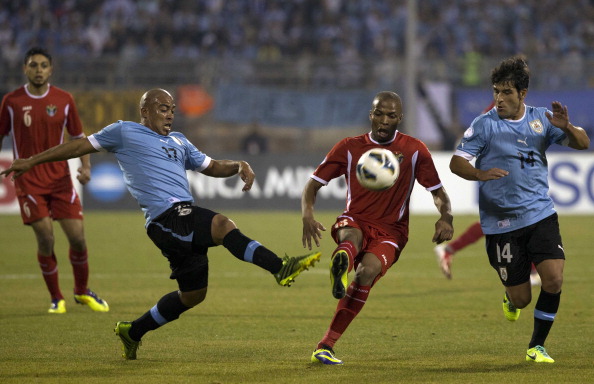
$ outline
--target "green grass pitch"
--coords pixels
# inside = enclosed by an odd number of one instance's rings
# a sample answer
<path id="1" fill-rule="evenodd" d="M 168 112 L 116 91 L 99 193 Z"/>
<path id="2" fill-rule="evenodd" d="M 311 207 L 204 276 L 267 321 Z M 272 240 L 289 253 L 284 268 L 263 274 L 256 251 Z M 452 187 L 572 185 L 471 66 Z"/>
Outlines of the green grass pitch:
<path id="1" fill-rule="evenodd" d="M 90 287 L 110 303 L 111 312 L 100 314 L 74 303 L 70 294 L 73 282 L 64 235 L 56 225 L 56 253 L 59 261 L 61 286 L 68 299 L 66 315 L 48 315 L 49 297 L 37 266 L 35 241 L 31 230 L 21 224 L 19 216 L 0 216 L 0 383 L 259 383 L 582 383 L 591 382 L 594 375 L 594 273 L 592 216 L 560 216 L 560 221 L 567 258 L 561 307 L 546 346 L 556 363 L 548 365 L 526 363 L 524 356 L 532 330 L 534 299 L 515 324 L 505 320 L 501 310 L 502 288 L 485 255 L 482 240 L 456 255 L 451 282 L 443 278 L 435 262 L 431 240 L 436 216 L 412 216 L 410 240 L 399 261 L 374 288 L 364 309 L 335 347 L 338 357 L 344 359 L 344 366 L 322 366 L 309 364 L 310 354 L 329 324 L 337 302 L 331 297 L 328 274 L 329 255 L 335 246 L 327 231 L 323 237 L 321 264 L 300 276 L 291 288 L 278 287 L 272 276 L 254 266 L 236 260 L 222 246 L 210 250 L 210 285 L 206 301 L 179 319 L 145 336 L 136 361 L 122 360 L 119 340 L 112 331 L 116 321 L 134 319 L 154 305 L 162 295 L 177 288 L 169 278 L 168 264 L 144 233 L 142 213 L 138 212 L 87 212 L 85 222 L 91 269 Z M 299 212 L 224 212 L 247 234 L 281 255 L 305 253 L 301 245 L 301 220 Z M 455 218 L 455 228 L 459 235 L 476 217 L 464 216 Z M 319 212 L 316 217 L 329 229 L 338 212 Z"/>

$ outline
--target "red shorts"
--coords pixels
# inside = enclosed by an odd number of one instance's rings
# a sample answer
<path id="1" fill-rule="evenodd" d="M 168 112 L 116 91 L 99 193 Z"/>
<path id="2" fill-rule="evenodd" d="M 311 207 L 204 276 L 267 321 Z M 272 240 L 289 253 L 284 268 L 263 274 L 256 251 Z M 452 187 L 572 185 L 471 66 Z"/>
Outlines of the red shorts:
<path id="1" fill-rule="evenodd" d="M 336 243 L 339 243 L 337 234 L 338 230 L 344 227 L 352 227 L 361 230 L 363 234 L 363 242 L 361 252 L 355 257 L 354 264 L 355 271 L 363 258 L 364 253 L 372 253 L 379 259 L 382 265 L 381 273 L 376 278 L 374 283 L 380 278 L 385 275 L 388 269 L 398 260 L 402 250 L 400 244 L 406 244 L 406 242 L 382 231 L 378 228 L 364 223 L 357 222 L 351 217 L 343 216 L 339 216 L 336 221 L 331 230 L 331 234 Z"/>
<path id="2" fill-rule="evenodd" d="M 18 197 L 22 219 L 24 224 L 28 225 L 45 217 L 49 217 L 54 220 L 65 219 L 83 219 L 82 206 L 79 197 L 74 188 L 48 194 L 38 195 L 36 194 L 22 195 Z"/>

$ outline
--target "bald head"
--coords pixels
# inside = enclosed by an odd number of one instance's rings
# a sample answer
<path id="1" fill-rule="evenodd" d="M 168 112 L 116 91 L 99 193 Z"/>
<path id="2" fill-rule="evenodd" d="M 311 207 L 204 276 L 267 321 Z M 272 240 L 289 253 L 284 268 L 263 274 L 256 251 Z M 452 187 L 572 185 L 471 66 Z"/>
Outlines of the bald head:
<path id="1" fill-rule="evenodd" d="M 139 105 L 141 109 L 147 107 L 148 104 L 152 102 L 157 102 L 158 99 L 163 96 L 167 96 L 172 99 L 174 99 L 173 98 L 169 92 L 163 89 L 157 88 L 148 91 L 143 94 L 140 100 L 140 105 Z"/>
<path id="2" fill-rule="evenodd" d="M 373 107 L 377 107 L 378 103 L 385 102 L 394 102 L 398 105 L 400 110 L 402 109 L 402 101 L 400 97 L 397 93 L 390 91 L 383 91 L 378 93 L 377 93 L 372 103 Z"/>

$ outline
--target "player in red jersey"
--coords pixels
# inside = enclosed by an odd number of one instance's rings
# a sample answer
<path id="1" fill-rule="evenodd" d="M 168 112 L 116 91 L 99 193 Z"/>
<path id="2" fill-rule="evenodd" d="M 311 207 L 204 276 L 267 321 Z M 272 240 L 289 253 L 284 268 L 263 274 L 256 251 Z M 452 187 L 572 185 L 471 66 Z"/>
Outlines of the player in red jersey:
<path id="1" fill-rule="evenodd" d="M 69 242 L 69 257 L 74 276 L 74 298 L 77 303 L 85 304 L 95 311 L 108 312 L 109 305 L 88 288 L 88 256 L 83 225 L 81 204 L 72 182 L 67 161 L 37 165 L 26 174 L 14 180 L 23 223 L 31 226 L 35 234 L 37 242 L 37 258 L 51 298 L 49 313 L 66 313 L 65 301 L 59 286 L 57 260 L 54 251 L 54 239 L 52 219 L 58 221 Z M 52 59 L 50 54 L 42 48 L 32 48 L 26 53 L 24 61 L 24 73 L 28 80 L 27 84 L 4 96 L 0 110 L 0 147 L 5 136 L 11 134 L 13 141 L 12 145 L 15 158 L 26 158 L 62 143 L 66 130 L 72 139 L 80 139 L 85 137 L 73 98 L 69 93 L 49 84 L 49 79 L 52 74 Z M 78 170 L 77 178 L 83 185 L 90 180 L 90 164 L 89 155 L 81 157 L 82 165 Z"/>
<path id="2" fill-rule="evenodd" d="M 334 354 L 333 347 L 363 307 L 373 286 L 398 259 L 408 240 L 409 214 L 409 202 L 415 181 L 431 192 L 440 217 L 436 222 L 433 242 L 440 243 L 452 239 L 453 231 L 450 200 L 441 182 L 428 149 L 423 142 L 396 130 L 403 117 L 401 99 L 395 92 L 380 92 L 375 96 L 369 116 L 371 124 L 371 132 L 358 136 L 343 139 L 334 146 L 306 184 L 302 194 L 303 246 L 312 249 L 312 239 L 316 246 L 320 246 L 321 231 L 326 231 L 325 227 L 314 218 L 314 206 L 318 190 L 332 179 L 342 176 L 346 177 L 347 189 L 346 209 L 337 219 L 331 230 L 331 234 L 337 245 L 333 253 L 330 269 L 333 296 L 339 300 L 335 313 L 328 330 L 317 346 L 311 358 L 312 362 L 327 364 L 343 364 Z M 400 175 L 394 187 L 384 191 L 371 191 L 362 187 L 356 180 L 355 170 L 358 159 L 364 152 L 375 147 L 390 149 L 400 161 Z M 353 281 L 348 285 L 347 273 L 354 268 L 356 272 Z"/>

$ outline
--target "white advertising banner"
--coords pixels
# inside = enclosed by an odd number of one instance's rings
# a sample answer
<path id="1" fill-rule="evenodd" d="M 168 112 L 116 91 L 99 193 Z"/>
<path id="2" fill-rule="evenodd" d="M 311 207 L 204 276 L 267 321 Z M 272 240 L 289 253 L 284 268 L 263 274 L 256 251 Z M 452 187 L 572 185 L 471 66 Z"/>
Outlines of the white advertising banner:
<path id="1" fill-rule="evenodd" d="M 235 177 L 224 179 L 211 178 L 189 171 L 190 184 L 198 204 L 215 210 L 226 211 L 233 209 L 278 210 L 300 210 L 300 200 L 303 187 L 317 165 L 323 158 L 323 154 L 303 156 L 297 154 L 269 155 L 249 157 L 231 154 L 228 158 L 247 158 L 257 175 L 252 191 L 245 193 L 241 192 L 242 181 Z M 594 152 L 556 152 L 548 154 L 550 194 L 554 201 L 556 209 L 561 213 L 588 215 L 594 214 Z M 464 180 L 452 174 L 448 168 L 452 152 L 434 152 L 433 157 L 443 183 L 451 199 L 454 214 L 478 214 L 477 193 L 478 183 Z M 113 180 L 100 177 L 104 163 L 96 163 L 93 172 L 93 181 L 104 186 L 86 187 L 85 209 L 130 209 L 131 204 L 125 205 L 120 200 L 106 199 L 113 194 L 106 193 L 113 183 L 104 184 L 105 180 Z M 346 192 L 346 186 L 343 180 L 333 180 L 329 185 L 321 189 L 318 198 L 317 209 L 327 209 L 339 211 L 343 208 Z M 13 183 L 10 178 L 0 177 L 0 214 L 19 214 Z M 431 195 L 417 184 L 412 194 L 411 209 L 412 214 L 436 213 Z M 6 169 L 12 162 L 11 152 L 0 152 L 0 169 Z M 116 170 L 116 178 L 122 177 L 112 156 L 107 156 Z M 71 165 L 71 172 L 76 175 L 76 163 Z M 122 193 L 127 196 L 127 192 L 118 187 L 118 196 Z"/>

